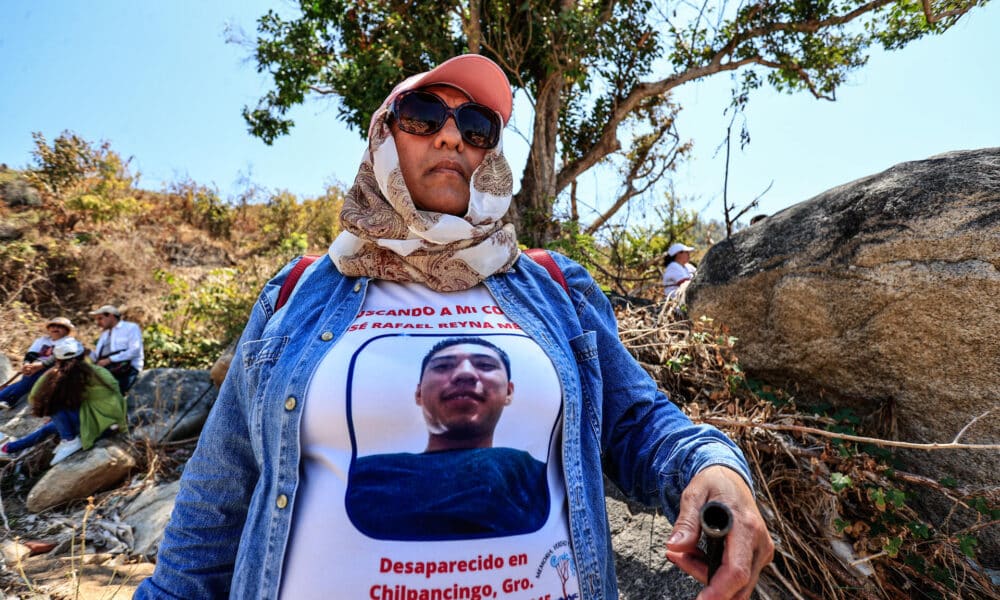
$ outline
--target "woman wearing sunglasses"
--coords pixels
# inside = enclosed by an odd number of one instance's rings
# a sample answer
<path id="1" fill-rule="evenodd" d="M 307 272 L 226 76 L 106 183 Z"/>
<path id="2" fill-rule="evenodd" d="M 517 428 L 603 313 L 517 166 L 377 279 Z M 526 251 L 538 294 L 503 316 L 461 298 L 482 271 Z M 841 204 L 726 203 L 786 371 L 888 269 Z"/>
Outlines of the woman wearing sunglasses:
<path id="1" fill-rule="evenodd" d="M 617 598 L 601 470 L 632 497 L 661 508 L 676 522 L 667 557 L 703 582 L 708 571 L 697 548 L 699 507 L 711 499 L 729 504 L 735 516 L 722 565 L 711 581 L 712 598 L 747 598 L 774 549 L 754 501 L 747 464 L 734 444 L 714 428 L 692 424 L 662 393 L 620 343 L 612 307 L 586 270 L 562 256 L 553 255 L 567 286 L 519 251 L 513 226 L 501 222 L 512 198 L 512 175 L 502 150 L 502 131 L 511 116 L 512 100 L 508 79 L 495 63 L 479 55 L 462 55 L 398 84 L 371 117 L 368 147 L 341 214 L 343 230 L 325 255 L 303 271 L 285 305 L 275 307 L 294 264 L 288 265 L 263 289 L 195 453 L 187 464 L 153 577 L 140 585 L 135 598 L 496 598 Z M 399 510 L 414 497 L 452 512 L 464 496 L 478 499 L 454 531 L 419 534 L 421 515 L 405 535 L 365 531 L 357 523 Z M 356 459 L 371 455 L 404 456 L 408 472 L 397 498 L 374 507 L 347 502 Z M 503 414 L 488 442 L 471 449 L 437 451 L 424 447 L 428 433 L 458 441 L 476 431 L 488 397 L 486 385 L 498 378 L 506 380 Z M 546 518 L 515 531 L 482 532 L 479 514 L 543 502 Z M 421 358 L 442 339 L 465 336 L 486 339 L 510 358 L 502 370 L 474 347 L 421 366 Z M 544 465 L 538 473 L 513 471 L 500 457 L 526 454 Z M 534 477 L 545 492 L 513 497 L 508 489 L 537 489 L 515 483 Z M 433 394 L 428 386 L 423 370 L 435 369 Z M 384 485 L 397 481 L 387 470 Z M 418 374 L 425 387 L 413 390 Z"/>

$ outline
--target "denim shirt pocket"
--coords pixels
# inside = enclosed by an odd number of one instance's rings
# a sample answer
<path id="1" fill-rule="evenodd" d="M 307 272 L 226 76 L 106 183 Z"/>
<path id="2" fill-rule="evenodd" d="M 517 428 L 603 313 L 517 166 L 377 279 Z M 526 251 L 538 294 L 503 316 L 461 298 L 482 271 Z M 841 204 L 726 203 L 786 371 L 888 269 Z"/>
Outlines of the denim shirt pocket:
<path id="1" fill-rule="evenodd" d="M 264 392 L 271 375 L 273 368 L 290 340 L 290 336 L 275 336 L 258 340 L 248 341 L 242 344 L 243 369 L 247 387 L 247 397 L 250 401 L 250 422 L 255 434 L 259 434 L 260 413 L 263 403 L 260 397 Z"/>
<path id="2" fill-rule="evenodd" d="M 573 351 L 579 375 L 583 408 L 583 412 L 598 443 L 601 439 L 602 419 L 602 393 L 603 385 L 599 360 L 599 352 L 597 344 L 597 335 L 595 331 L 584 331 L 584 333 L 569 340 L 570 347 Z"/>

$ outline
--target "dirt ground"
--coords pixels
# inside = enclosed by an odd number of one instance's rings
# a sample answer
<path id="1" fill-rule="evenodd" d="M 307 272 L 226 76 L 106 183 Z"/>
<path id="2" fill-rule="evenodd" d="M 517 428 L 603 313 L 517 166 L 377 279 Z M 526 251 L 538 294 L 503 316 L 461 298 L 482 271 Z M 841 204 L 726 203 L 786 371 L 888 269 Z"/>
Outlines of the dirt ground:
<path id="1" fill-rule="evenodd" d="M 5 600 L 17 598 L 21 600 L 129 600 L 141 581 L 152 574 L 154 566 L 150 563 L 121 564 L 111 555 L 86 555 L 83 560 L 66 557 L 51 558 L 44 555 L 27 558 L 22 562 L 23 574 L 17 573 L 17 566 L 12 565 L 7 575 L 18 579 L 12 584 L 16 591 L 7 586 L 8 591 Z"/>

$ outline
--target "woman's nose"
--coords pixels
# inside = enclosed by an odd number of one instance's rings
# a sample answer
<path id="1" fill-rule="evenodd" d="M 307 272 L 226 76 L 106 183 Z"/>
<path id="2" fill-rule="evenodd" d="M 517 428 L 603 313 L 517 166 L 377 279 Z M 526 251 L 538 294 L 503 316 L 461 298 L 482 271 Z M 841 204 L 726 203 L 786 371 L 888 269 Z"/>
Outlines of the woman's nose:
<path id="1" fill-rule="evenodd" d="M 441 129 L 435 135 L 435 146 L 439 147 L 460 148 L 463 146 L 463 140 L 455 119 L 454 115 L 448 115 Z"/>

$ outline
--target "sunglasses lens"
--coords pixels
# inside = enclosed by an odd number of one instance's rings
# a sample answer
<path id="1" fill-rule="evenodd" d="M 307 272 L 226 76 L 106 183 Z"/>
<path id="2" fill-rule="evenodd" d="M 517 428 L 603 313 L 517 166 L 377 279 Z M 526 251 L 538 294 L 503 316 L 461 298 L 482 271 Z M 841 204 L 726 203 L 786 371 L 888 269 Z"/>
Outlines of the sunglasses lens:
<path id="1" fill-rule="evenodd" d="M 456 117 L 462 137 L 468 144 L 481 148 L 492 148 L 498 143 L 500 127 L 497 116 L 486 107 L 474 104 L 466 104 L 458 110 Z"/>
<path id="2" fill-rule="evenodd" d="M 404 132 L 415 135 L 431 135 L 442 128 L 452 110 L 437 96 L 428 92 L 414 91 L 400 96 L 395 105 L 395 115 L 399 128 Z M 466 103 L 454 111 L 455 121 L 463 139 L 472 146 L 489 149 L 497 145 L 502 127 L 498 116 L 485 106 L 474 103 Z"/>
<path id="3" fill-rule="evenodd" d="M 423 92 L 414 92 L 402 96 L 397 103 L 396 112 L 399 127 L 405 132 L 416 135 L 428 135 L 440 129 L 447 115 L 447 107 L 440 99 L 431 94 Z"/>

